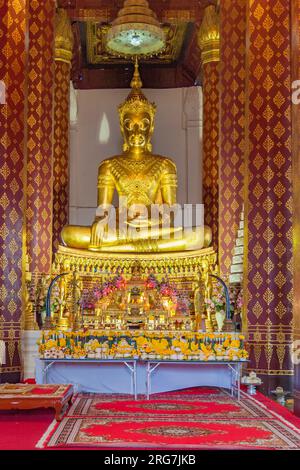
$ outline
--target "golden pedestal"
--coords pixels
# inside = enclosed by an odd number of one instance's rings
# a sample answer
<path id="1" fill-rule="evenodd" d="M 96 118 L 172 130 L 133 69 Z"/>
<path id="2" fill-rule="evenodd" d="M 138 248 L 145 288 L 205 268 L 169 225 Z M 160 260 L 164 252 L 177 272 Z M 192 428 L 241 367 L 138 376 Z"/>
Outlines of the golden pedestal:
<path id="1" fill-rule="evenodd" d="M 206 317 L 206 331 L 213 331 L 213 325 L 205 310 L 205 299 L 211 298 L 212 282 L 210 274 L 215 273 L 216 267 L 216 254 L 212 248 L 193 251 L 170 253 L 149 254 L 145 253 L 133 254 L 96 253 L 59 246 L 53 268 L 53 275 L 70 272 L 69 276 L 63 276 L 60 286 L 63 296 L 58 303 L 63 304 L 64 308 L 59 308 L 53 317 L 54 323 L 60 329 L 78 329 L 79 325 L 91 328 L 126 329 L 130 323 L 129 313 L 124 306 L 117 311 L 115 298 L 111 307 L 114 322 L 109 325 L 109 306 L 101 318 L 101 306 L 97 305 L 94 310 L 94 315 L 91 310 L 85 312 L 80 305 L 80 300 L 83 292 L 92 289 L 95 285 L 100 285 L 118 274 L 122 274 L 132 290 L 137 286 L 141 287 L 150 275 L 154 275 L 157 280 L 167 279 L 169 283 L 175 287 L 178 292 L 182 292 L 189 298 L 190 308 L 188 313 L 190 322 L 185 317 L 181 323 L 187 329 L 198 330 Z M 155 319 L 155 314 L 149 309 L 141 310 L 143 317 L 141 323 L 144 327 L 151 324 L 151 318 Z M 203 303 L 202 311 L 195 311 L 194 300 L 195 288 L 202 293 Z M 160 324 L 160 329 L 169 330 L 172 322 L 169 318 Z"/>

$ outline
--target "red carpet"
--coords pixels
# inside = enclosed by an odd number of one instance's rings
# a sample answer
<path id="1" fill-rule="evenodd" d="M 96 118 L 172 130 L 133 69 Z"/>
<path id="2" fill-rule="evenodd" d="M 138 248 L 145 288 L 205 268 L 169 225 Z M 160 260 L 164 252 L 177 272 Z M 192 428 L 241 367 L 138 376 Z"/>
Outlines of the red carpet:
<path id="1" fill-rule="evenodd" d="M 257 394 L 254 399 L 244 394 L 240 404 L 225 393 L 216 389 L 196 388 L 177 392 L 173 392 L 155 395 L 151 401 L 141 400 L 134 402 L 129 396 L 93 395 L 79 395 L 61 424 L 53 424 L 54 414 L 53 410 L 36 410 L 0 413 L 0 450 L 14 450 L 35 449 L 39 441 L 42 447 L 50 449 L 99 449 L 103 448 L 186 449 L 300 449 L 300 420 L 289 411 L 261 394 Z"/>
<path id="2" fill-rule="evenodd" d="M 41 410 L 10 411 L 0 411 L 0 450 L 28 450 L 35 449 L 38 442 L 54 419 L 54 410 Z"/>
<path id="3" fill-rule="evenodd" d="M 9 411 L 3 410 L 0 411 L 0 450 L 24 450 L 35 449 L 37 443 L 49 426 L 54 421 L 54 409 L 36 408 L 38 409 L 18 410 Z M 32 398 L 47 398 L 52 401 L 58 398 L 63 398 L 65 394 L 70 389 L 70 385 L 36 385 L 33 380 L 22 384 L 2 384 L 0 387 L 0 399 L 10 397 L 17 401 L 21 399 Z"/>
<path id="4" fill-rule="evenodd" d="M 281 416 L 273 411 L 278 406 L 266 398 L 264 404 L 243 393 L 240 404 L 223 391 L 200 389 L 154 395 L 150 401 L 145 400 L 133 401 L 131 397 L 122 395 L 82 395 L 77 397 L 68 414 L 43 443 L 46 448 L 123 448 L 187 449 L 295 449 L 300 450 L 300 420 L 284 409 Z"/>

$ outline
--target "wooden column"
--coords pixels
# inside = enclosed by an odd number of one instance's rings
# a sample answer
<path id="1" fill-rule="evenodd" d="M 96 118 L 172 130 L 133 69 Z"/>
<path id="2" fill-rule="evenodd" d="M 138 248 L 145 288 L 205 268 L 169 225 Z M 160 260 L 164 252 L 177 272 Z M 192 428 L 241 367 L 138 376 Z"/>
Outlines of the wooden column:
<path id="1" fill-rule="evenodd" d="M 220 143 L 219 164 L 220 168 L 219 183 L 219 260 L 221 276 L 228 280 L 234 255 L 239 256 L 239 249 L 234 252 L 244 201 L 244 172 L 245 136 L 245 90 L 246 78 L 245 74 L 246 60 L 246 24 L 247 0 L 223 0 L 220 4 L 220 35 L 221 41 L 220 54 Z"/>
<path id="2" fill-rule="evenodd" d="M 22 255 L 25 223 L 24 212 L 25 203 L 24 176 L 24 171 L 26 163 L 25 140 L 25 94 L 26 50 L 25 45 L 27 8 L 26 1 L 22 0 L 15 1 L 8 0 L 0 2 L 0 75 L 2 95 L 2 104 L 0 104 L 0 248 L 0 339 L 5 340 L 6 350 L 6 362 L 0 369 L 0 381 L 16 382 L 20 380 L 21 365 L 20 358 L 20 338 L 22 311 L 22 294 L 23 274 L 25 261 Z"/>
<path id="3" fill-rule="evenodd" d="M 292 188 L 292 125 L 291 80 L 291 0 L 279 0 L 275 3 L 271 0 L 252 0 L 248 7 L 247 30 L 247 114 L 246 127 L 247 131 L 246 152 L 246 195 L 245 218 L 246 253 L 245 288 L 250 350 L 251 369 L 262 375 L 265 388 L 270 390 L 277 385 L 289 386 L 293 372 L 290 351 L 293 335 L 293 255 L 292 232 L 293 225 Z"/>
<path id="4" fill-rule="evenodd" d="M 220 49 L 219 18 L 214 6 L 210 6 L 205 9 L 204 18 L 199 31 L 199 45 L 201 49 L 203 68 L 203 199 L 205 214 L 205 224 L 211 227 L 213 236 L 213 247 L 218 250 L 218 229 L 219 207 L 219 134 L 219 91 Z"/>
<path id="5" fill-rule="evenodd" d="M 294 411 L 300 417 L 300 189 L 299 185 L 300 177 L 300 88 L 299 82 L 294 84 L 293 115 L 292 125 L 293 143 L 293 189 L 294 193 L 293 198 L 293 272 L 294 279 L 293 296 L 294 338 L 294 346 L 293 350 L 295 354 L 294 359 L 294 385 L 293 389 L 294 401 Z M 292 2 L 292 78 L 293 82 L 300 80 L 300 0 Z"/>
<path id="6" fill-rule="evenodd" d="M 26 212 L 27 224 L 27 251 L 29 259 L 29 270 L 35 277 L 43 273 L 50 273 L 52 261 L 52 180 L 53 152 L 53 97 L 54 75 L 54 34 L 55 0 L 30 0 L 29 7 L 29 36 L 28 71 L 28 105 L 27 124 L 28 128 L 27 147 L 27 208 Z"/>
<path id="7" fill-rule="evenodd" d="M 73 50 L 73 34 L 69 18 L 65 10 L 59 9 L 56 15 L 55 42 L 55 74 L 54 97 L 54 129 L 53 164 L 53 255 L 55 254 L 60 240 L 60 234 L 63 227 L 68 223 L 69 213 L 69 108 L 70 86 L 70 75 Z"/>

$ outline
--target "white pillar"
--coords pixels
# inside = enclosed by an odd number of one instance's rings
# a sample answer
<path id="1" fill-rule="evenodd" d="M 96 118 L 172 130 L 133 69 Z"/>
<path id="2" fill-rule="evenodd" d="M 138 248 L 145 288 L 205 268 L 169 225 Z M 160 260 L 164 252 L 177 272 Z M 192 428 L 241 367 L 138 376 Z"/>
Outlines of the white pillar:
<path id="1" fill-rule="evenodd" d="M 21 336 L 21 345 L 23 368 L 23 379 L 35 378 L 35 359 L 39 357 L 38 347 L 37 343 L 41 335 L 41 331 L 37 330 L 33 331 L 27 330 L 29 331 L 22 331 Z"/>
<path id="2" fill-rule="evenodd" d="M 184 89 L 183 125 L 186 131 L 186 148 L 187 156 L 186 160 L 187 164 L 187 202 L 191 204 L 202 203 L 202 152 L 203 118 L 203 105 L 202 88 L 194 86 L 189 88 Z"/>
<path id="3" fill-rule="evenodd" d="M 77 90 L 74 89 L 72 82 L 71 81 L 70 90 L 70 162 L 69 169 L 70 167 L 69 184 L 69 223 L 71 224 L 78 225 L 78 167 L 79 169 L 78 161 L 79 155 L 77 138 L 78 140 L 78 97 Z"/>

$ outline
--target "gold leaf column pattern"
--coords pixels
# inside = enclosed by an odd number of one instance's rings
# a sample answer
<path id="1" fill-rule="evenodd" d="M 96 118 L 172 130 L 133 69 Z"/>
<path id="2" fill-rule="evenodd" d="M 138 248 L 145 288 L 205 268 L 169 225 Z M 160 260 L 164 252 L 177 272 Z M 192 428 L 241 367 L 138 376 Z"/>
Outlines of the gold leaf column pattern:
<path id="1" fill-rule="evenodd" d="M 293 349 L 297 358 L 299 358 L 300 338 L 300 223 L 300 196 L 299 192 L 300 168 L 300 106 L 296 101 L 293 105 L 293 182 L 294 196 L 293 213 L 294 217 L 293 222 L 293 248 L 294 252 L 293 267 L 294 282 L 293 301 L 294 337 L 295 344 Z M 296 0 L 292 6 L 292 29 L 294 33 L 292 36 L 292 81 L 299 80 L 300 76 L 300 0 Z M 294 400 L 294 411 L 299 417 L 300 413 L 300 364 L 295 364 L 294 369 L 294 388 L 293 392 Z"/>
<path id="2" fill-rule="evenodd" d="M 203 201 L 205 208 L 205 224 L 212 228 L 213 242 L 213 246 L 217 251 L 218 245 L 219 192 L 218 188 L 219 168 L 219 95 L 220 46 L 219 16 L 214 6 L 210 6 L 205 9 L 203 21 L 199 30 L 198 41 L 201 52 L 203 67 L 203 110 L 204 116 L 203 139 Z"/>
<path id="3" fill-rule="evenodd" d="M 244 202 L 244 177 L 245 169 L 244 165 L 245 145 L 245 114 L 246 56 L 246 32 L 247 0 L 223 0 L 220 4 L 220 27 L 221 45 L 220 56 L 221 60 L 220 81 L 220 146 L 219 163 L 220 167 L 219 188 L 219 256 L 220 272 L 223 278 L 228 279 L 233 255 L 237 256 L 235 242 Z"/>
<path id="4" fill-rule="evenodd" d="M 20 380 L 21 365 L 20 358 L 20 339 L 22 312 L 22 281 L 23 277 L 22 252 L 25 225 L 24 210 L 24 186 L 25 154 L 24 150 L 25 138 L 25 128 L 24 124 L 25 116 L 25 85 L 26 57 L 25 48 L 27 3 L 22 0 L 7 0 L 0 2 L 0 75 L 1 85 L 5 87 L 6 104 L 0 104 L 0 252 L 0 339 L 5 341 L 5 349 L 6 363 L 0 366 L 0 381 L 16 382 Z"/>
<path id="5" fill-rule="evenodd" d="M 54 26 L 55 0 L 29 0 L 29 40 L 28 63 L 28 72 L 27 157 L 27 208 L 26 212 L 27 238 L 27 253 L 29 257 L 29 268 L 34 278 L 42 273 L 47 273 L 51 272 L 52 254 L 52 174 L 53 153 L 52 149 L 53 143 L 53 100 L 54 66 L 53 54 L 54 48 Z"/>
<path id="6" fill-rule="evenodd" d="M 55 72 L 54 95 L 54 134 L 53 157 L 53 255 L 56 251 L 60 240 L 60 234 L 63 227 L 68 223 L 69 165 L 69 106 L 70 84 L 70 74 L 74 40 L 71 25 L 66 10 L 58 9 L 56 14 L 55 31 Z"/>
<path id="7" fill-rule="evenodd" d="M 265 376 L 264 383 L 271 386 L 282 384 L 293 374 L 290 351 L 293 335 L 293 254 L 292 231 L 293 224 L 292 189 L 292 143 L 291 60 L 291 2 L 287 0 L 251 0 L 249 6 L 247 31 L 249 46 L 247 50 L 247 97 L 248 121 L 245 126 L 248 130 L 246 152 L 246 201 L 245 212 L 246 266 L 245 275 L 246 307 L 248 322 L 251 368 Z M 258 331 L 260 335 L 259 343 L 257 339 Z M 270 375 L 278 378 L 271 380 Z"/>

